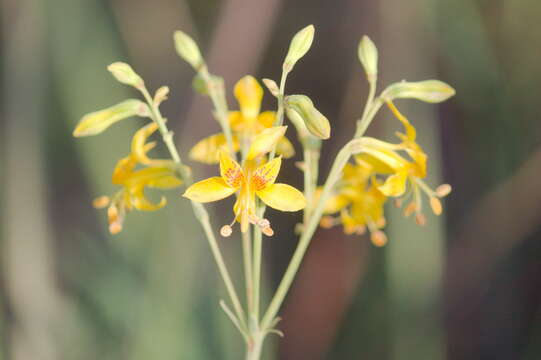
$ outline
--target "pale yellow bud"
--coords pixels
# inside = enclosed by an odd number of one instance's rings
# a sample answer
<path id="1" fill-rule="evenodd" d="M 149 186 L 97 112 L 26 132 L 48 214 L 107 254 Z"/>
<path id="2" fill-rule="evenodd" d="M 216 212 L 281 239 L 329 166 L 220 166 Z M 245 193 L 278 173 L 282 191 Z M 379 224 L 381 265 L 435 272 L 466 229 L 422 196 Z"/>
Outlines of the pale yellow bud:
<path id="1" fill-rule="evenodd" d="M 298 60 L 300 59 L 307 53 L 311 46 L 313 41 L 315 29 L 313 25 L 309 25 L 298 32 L 293 38 L 290 44 L 288 52 L 284 61 L 283 67 L 285 72 L 290 72 Z"/>
<path id="2" fill-rule="evenodd" d="M 126 63 L 120 62 L 116 62 L 111 64 L 107 68 L 116 79 L 118 81 L 124 84 L 136 87 L 137 88 L 141 88 L 144 83 L 142 79 L 139 75 L 135 73 L 131 66 Z"/>
<path id="3" fill-rule="evenodd" d="M 161 86 L 156 92 L 154 98 L 154 102 L 156 105 L 157 106 L 163 102 L 163 101 L 167 100 L 169 92 L 169 87 L 165 86 Z"/>
<path id="4" fill-rule="evenodd" d="M 279 88 L 275 81 L 271 79 L 266 78 L 262 79 L 262 80 L 265 85 L 271 93 L 275 97 L 279 95 Z"/>
<path id="5" fill-rule="evenodd" d="M 406 81 L 395 83 L 385 89 L 381 96 L 384 100 L 391 101 L 395 99 L 408 98 L 412 98 L 431 103 L 438 103 L 446 100 L 455 95 L 455 90 L 447 84 L 438 80 L 425 80 L 427 81 L 413 82 L 406 82 Z"/>
<path id="6" fill-rule="evenodd" d="M 376 79 L 378 71 L 378 52 L 377 48 L 370 38 L 366 36 L 363 36 L 359 44 L 358 49 L 358 56 L 360 61 L 363 66 L 370 82 Z"/>
<path id="7" fill-rule="evenodd" d="M 199 48 L 194 40 L 188 35 L 181 31 L 175 31 L 174 36 L 175 48 L 179 56 L 187 62 L 197 71 L 203 63 L 203 60 Z"/>
<path id="8" fill-rule="evenodd" d="M 437 187 L 435 192 L 438 197 L 444 197 L 448 195 L 452 190 L 452 189 L 451 185 L 447 184 L 443 184 Z"/>
<path id="9" fill-rule="evenodd" d="M 295 113 L 303 120 L 306 127 L 311 134 L 321 139 L 327 139 L 330 137 L 331 127 L 328 119 L 316 109 L 310 98 L 304 95 L 290 95 L 285 98 L 286 108 L 288 112 L 288 117 L 294 117 L 294 116 L 291 112 Z"/>

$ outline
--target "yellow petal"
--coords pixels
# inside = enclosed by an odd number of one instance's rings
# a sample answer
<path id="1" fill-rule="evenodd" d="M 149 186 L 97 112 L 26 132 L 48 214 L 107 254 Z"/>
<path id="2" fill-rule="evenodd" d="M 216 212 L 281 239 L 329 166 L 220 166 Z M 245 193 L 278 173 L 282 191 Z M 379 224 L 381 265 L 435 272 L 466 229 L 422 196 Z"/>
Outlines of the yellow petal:
<path id="1" fill-rule="evenodd" d="M 96 135 L 104 131 L 113 124 L 124 119 L 134 116 L 145 116 L 148 112 L 148 106 L 141 101 L 134 99 L 130 99 L 105 109 L 87 114 L 80 121 L 73 133 L 74 137 L 81 137 L 85 136 Z"/>
<path id="2" fill-rule="evenodd" d="M 227 142 L 224 134 L 220 133 L 218 134 L 212 135 L 199 141 L 190 151 L 189 155 L 190 159 L 201 162 L 207 164 L 215 164 L 219 162 L 219 151 L 223 150 L 227 151 Z M 235 136 L 233 139 L 233 148 L 235 152 L 239 150 L 239 145 L 238 141 Z"/>
<path id="3" fill-rule="evenodd" d="M 273 127 L 276 119 L 276 113 L 272 111 L 265 111 L 258 115 L 257 121 L 263 129 L 264 128 L 268 128 Z"/>
<path id="4" fill-rule="evenodd" d="M 165 206 L 167 202 L 165 197 L 162 196 L 159 203 L 154 203 L 147 199 L 144 193 L 144 186 L 138 186 L 130 189 L 131 200 L 131 204 L 138 210 L 143 211 L 155 211 Z"/>
<path id="5" fill-rule="evenodd" d="M 241 112 L 239 111 L 233 111 L 229 113 L 229 121 L 231 129 L 235 132 L 239 132 L 243 131 L 246 125 L 246 122 Z"/>
<path id="6" fill-rule="evenodd" d="M 295 154 L 295 150 L 293 145 L 286 137 L 282 137 L 278 142 L 276 146 L 276 153 L 283 156 L 285 158 L 290 158 L 294 156 Z"/>
<path id="7" fill-rule="evenodd" d="M 396 107 L 392 101 L 388 101 L 387 104 L 390 109 L 398 120 L 402 123 L 405 128 L 406 132 L 406 136 L 407 140 L 411 141 L 415 141 L 416 137 L 416 130 L 406 117 L 400 113 L 400 112 Z"/>
<path id="8" fill-rule="evenodd" d="M 149 136 L 150 136 L 158 129 L 158 125 L 153 122 L 146 125 L 137 131 L 132 140 L 131 147 L 131 151 L 134 156 L 138 162 L 143 164 L 147 164 L 151 163 L 151 159 L 146 155 L 147 151 L 145 147 L 146 142 Z"/>
<path id="9" fill-rule="evenodd" d="M 220 161 L 220 174 L 227 186 L 237 189 L 241 184 L 243 180 L 244 176 L 242 169 L 238 163 L 234 160 L 224 151 L 220 151 L 219 155 Z"/>
<path id="10" fill-rule="evenodd" d="M 267 205 L 275 209 L 282 211 L 297 211 L 303 209 L 306 205 L 306 200 L 301 192 L 290 185 L 277 183 L 266 187 L 262 190 L 256 192 L 259 198 Z"/>
<path id="11" fill-rule="evenodd" d="M 351 203 L 351 201 L 349 197 L 342 194 L 338 194 L 330 197 L 325 204 L 324 213 L 329 214 L 335 213 L 341 210 Z"/>
<path id="12" fill-rule="evenodd" d="M 407 172 L 403 171 L 398 173 L 397 173 L 388 177 L 383 185 L 378 187 L 379 191 L 386 196 L 400 196 L 404 193 L 406 188 Z"/>
<path id="13" fill-rule="evenodd" d="M 285 133 L 287 126 L 281 126 L 279 127 L 272 127 L 264 130 L 255 137 L 250 147 L 247 157 L 248 160 L 251 160 L 270 152 Z"/>
<path id="14" fill-rule="evenodd" d="M 263 190 L 264 188 L 274 184 L 276 178 L 279 172 L 281 165 L 281 157 L 278 157 L 258 167 L 251 177 L 251 181 L 254 188 L 257 191 Z"/>
<path id="15" fill-rule="evenodd" d="M 245 76 L 237 82 L 234 89 L 234 93 L 239 103 L 241 112 L 245 118 L 255 118 L 258 116 L 263 95 L 263 90 L 255 78 L 251 76 Z"/>
<path id="16" fill-rule="evenodd" d="M 233 194 L 237 190 L 231 187 L 226 184 L 223 178 L 219 177 L 212 177 L 207 179 L 200 181 L 190 186 L 185 192 L 183 196 L 191 200 L 202 203 L 215 201 L 223 199 Z"/>
<path id="17" fill-rule="evenodd" d="M 133 156 L 128 156 L 123 158 L 118 161 L 113 172 L 112 179 L 112 184 L 123 184 L 130 176 L 133 172 L 137 163 Z"/>

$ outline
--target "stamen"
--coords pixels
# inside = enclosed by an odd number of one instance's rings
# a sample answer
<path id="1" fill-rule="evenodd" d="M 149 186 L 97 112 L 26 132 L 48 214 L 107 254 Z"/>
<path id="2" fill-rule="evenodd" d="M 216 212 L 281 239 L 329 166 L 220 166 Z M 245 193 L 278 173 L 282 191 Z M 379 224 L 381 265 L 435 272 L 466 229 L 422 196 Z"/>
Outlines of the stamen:
<path id="1" fill-rule="evenodd" d="M 93 201 L 93 207 L 97 209 L 101 209 L 104 208 L 109 205 L 110 200 L 108 196 L 102 196 L 95 198 Z"/>
<path id="2" fill-rule="evenodd" d="M 375 246 L 379 247 L 383 247 L 388 241 L 387 237 L 383 231 L 379 230 L 376 231 L 371 233 L 371 241 Z"/>
<path id="3" fill-rule="evenodd" d="M 355 233 L 358 235 L 362 235 L 366 233 L 366 226 L 362 225 L 355 227 Z"/>
<path id="4" fill-rule="evenodd" d="M 430 204 L 434 214 L 439 215 L 442 213 L 442 206 L 441 202 L 438 198 L 434 197 L 431 197 L 430 200 Z"/>
<path id="5" fill-rule="evenodd" d="M 337 224 L 336 219 L 331 216 L 323 216 L 320 221 L 320 226 L 323 228 L 327 229 L 331 228 L 335 225 Z"/>
<path id="6" fill-rule="evenodd" d="M 232 227 L 229 225 L 225 225 L 220 229 L 220 233 L 223 237 L 227 237 L 231 236 L 231 235 L 233 231 Z"/>
<path id="7" fill-rule="evenodd" d="M 393 203 L 396 208 L 400 208 L 402 206 L 403 200 L 401 199 L 395 199 Z"/>
<path id="8" fill-rule="evenodd" d="M 447 184 L 443 184 L 437 187 L 435 192 L 438 197 L 444 197 L 448 195 L 452 190 L 452 189 L 451 185 Z"/>
<path id="9" fill-rule="evenodd" d="M 421 226 L 425 226 L 426 224 L 426 217 L 420 212 L 416 214 L 415 220 L 417 224 L 417 225 Z"/>
<path id="10" fill-rule="evenodd" d="M 416 203 L 417 202 L 413 201 L 408 204 L 408 205 L 404 210 L 404 216 L 407 217 L 411 216 L 412 214 L 418 210 L 417 207 Z"/>
<path id="11" fill-rule="evenodd" d="M 114 221 L 116 222 L 112 222 L 109 226 L 109 230 L 112 235 L 115 235 L 119 233 L 122 229 L 122 224 L 118 221 Z"/>
<path id="12" fill-rule="evenodd" d="M 270 227 L 270 221 L 268 219 L 262 218 L 264 219 L 260 219 L 257 224 L 259 227 L 264 228 Z"/>
<path id="13" fill-rule="evenodd" d="M 270 237 L 274 235 L 274 233 L 273 229 L 269 226 L 265 227 L 261 229 L 262 233 L 269 237 Z"/>
<path id="14" fill-rule="evenodd" d="M 386 219 L 383 217 L 379 218 L 376 222 L 376 224 L 378 228 L 381 228 L 385 227 L 386 223 Z"/>
<path id="15" fill-rule="evenodd" d="M 116 205 L 112 204 L 108 209 L 107 211 L 108 219 L 109 223 L 113 223 L 117 221 L 119 217 L 118 209 Z"/>

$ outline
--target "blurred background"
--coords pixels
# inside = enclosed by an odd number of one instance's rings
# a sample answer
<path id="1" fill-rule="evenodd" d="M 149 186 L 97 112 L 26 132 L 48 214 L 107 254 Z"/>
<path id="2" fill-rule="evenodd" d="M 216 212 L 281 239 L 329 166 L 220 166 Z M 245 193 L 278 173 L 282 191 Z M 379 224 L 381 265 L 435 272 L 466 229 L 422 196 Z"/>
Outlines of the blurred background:
<path id="1" fill-rule="evenodd" d="M 340 228 L 318 231 L 281 313 L 285 339 L 267 338 L 264 359 L 450 359 L 541 359 L 541 167 L 539 112 L 541 88 L 541 3 L 537 0 L 363 0 L 221 0 L 0 0 L 0 202 L 0 359 L 77 359 L 240 359 L 244 349 L 239 335 L 218 307 L 218 300 L 227 297 L 205 240 L 187 202 L 179 198 L 179 190 L 169 191 L 169 206 L 156 213 L 130 213 L 120 236 L 108 235 L 105 212 L 91 208 L 92 198 L 115 191 L 109 180 L 116 161 L 129 152 L 129 138 L 141 123 L 136 120 L 122 122 L 100 136 L 75 140 L 70 133 L 83 114 L 111 105 L 137 94 L 113 80 L 105 67 L 113 61 L 129 61 L 151 89 L 167 84 L 171 89 L 170 100 L 162 105 L 182 154 L 219 125 L 211 118 L 209 101 L 191 92 L 192 69 L 175 55 L 171 33 L 180 28 L 198 40 L 212 72 L 224 76 L 230 96 L 233 84 L 244 74 L 279 79 L 282 61 L 293 33 L 311 23 L 317 27 L 314 45 L 288 78 L 288 93 L 307 93 L 332 123 L 334 136 L 323 144 L 322 173 L 326 173 L 339 147 L 350 138 L 367 95 L 367 86 L 356 53 L 360 36 L 367 33 L 380 48 L 380 87 L 404 79 L 414 81 L 437 77 L 456 88 L 457 96 L 438 106 L 410 101 L 397 104 L 418 128 L 421 143 L 429 154 L 429 184 L 452 183 L 453 189 L 441 217 L 429 216 L 426 228 L 418 227 L 392 207 L 387 208 L 389 245 L 374 249 L 366 237 L 344 236 Z M 301 214 L 286 215 L 269 211 L 277 235 L 264 241 L 266 299 L 277 284 L 297 243 L 290 231 Z M 242 293 L 240 241 L 234 237 L 219 241 Z M 368 134 L 389 139 L 398 124 L 383 110 Z M 230 220 L 230 203 L 210 207 L 215 229 Z M 302 176 L 290 160 L 281 173 L 282 181 L 301 186 Z M 193 164 L 196 179 L 215 173 L 217 168 Z M 273 97 L 266 95 L 263 109 L 275 109 Z M 230 97 L 230 109 L 238 108 Z"/>

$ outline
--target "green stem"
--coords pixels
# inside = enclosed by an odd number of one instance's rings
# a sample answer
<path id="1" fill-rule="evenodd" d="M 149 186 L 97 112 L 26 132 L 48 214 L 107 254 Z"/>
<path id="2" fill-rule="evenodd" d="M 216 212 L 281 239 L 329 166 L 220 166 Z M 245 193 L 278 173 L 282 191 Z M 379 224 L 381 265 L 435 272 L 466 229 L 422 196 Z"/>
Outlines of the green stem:
<path id="1" fill-rule="evenodd" d="M 248 309 L 248 313 L 251 314 L 253 310 L 254 306 L 254 296 L 253 292 L 254 288 L 252 270 L 252 251 L 251 234 L 250 230 L 242 233 L 243 260 L 244 260 L 245 283 L 246 293 L 246 298 Z"/>
<path id="2" fill-rule="evenodd" d="M 262 233 L 260 227 L 254 227 L 253 260 L 253 306 L 254 304 L 253 312 L 254 318 L 259 322 L 260 297 L 261 288 L 260 290 L 261 271 L 262 245 Z"/>
<path id="3" fill-rule="evenodd" d="M 223 280 L 241 326 L 246 329 L 245 315 L 240 302 L 236 291 L 228 271 L 211 226 L 208 213 L 204 206 L 197 202 L 191 201 L 195 216 L 199 221 L 203 228 L 208 241 L 216 263 Z M 142 86 L 139 90 L 143 95 L 149 105 L 153 121 L 157 123 L 164 142 L 168 149 L 172 158 L 179 166 L 179 170 L 186 185 L 192 184 L 191 174 L 188 169 L 183 166 L 180 156 L 172 138 L 173 134 L 168 129 L 164 118 L 163 118 L 159 109 L 155 104 L 146 87 Z"/>
<path id="4" fill-rule="evenodd" d="M 264 339 L 264 335 L 260 333 L 253 337 L 252 337 L 250 342 L 248 342 L 247 347 L 246 353 L 245 360 L 259 360 L 261 356 L 263 345 Z"/>

